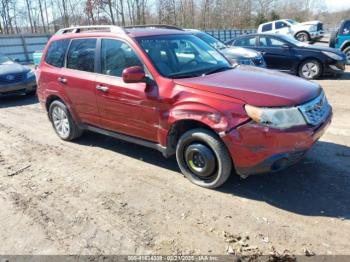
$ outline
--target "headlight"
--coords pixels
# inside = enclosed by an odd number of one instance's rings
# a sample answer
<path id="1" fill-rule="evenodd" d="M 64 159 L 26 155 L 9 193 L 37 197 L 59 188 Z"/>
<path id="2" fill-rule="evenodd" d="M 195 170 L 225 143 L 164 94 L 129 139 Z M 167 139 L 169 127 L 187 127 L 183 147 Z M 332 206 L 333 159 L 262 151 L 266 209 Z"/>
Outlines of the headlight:
<path id="1" fill-rule="evenodd" d="M 35 73 L 31 70 L 29 71 L 28 71 L 26 75 L 27 79 L 31 78 L 35 76 Z"/>
<path id="2" fill-rule="evenodd" d="M 254 64 L 251 59 L 238 59 L 238 63 L 244 65 L 254 65 Z"/>
<path id="3" fill-rule="evenodd" d="M 281 129 L 286 129 L 291 127 L 296 126 L 306 125 L 306 122 L 304 118 L 298 108 L 294 107 L 286 108 L 265 108 L 257 107 L 249 105 L 245 105 L 245 110 L 250 118 L 256 122 L 270 127 Z"/>
<path id="4" fill-rule="evenodd" d="M 322 53 L 331 58 L 335 60 L 341 60 L 344 59 L 340 56 L 332 52 L 324 51 L 322 51 Z"/>

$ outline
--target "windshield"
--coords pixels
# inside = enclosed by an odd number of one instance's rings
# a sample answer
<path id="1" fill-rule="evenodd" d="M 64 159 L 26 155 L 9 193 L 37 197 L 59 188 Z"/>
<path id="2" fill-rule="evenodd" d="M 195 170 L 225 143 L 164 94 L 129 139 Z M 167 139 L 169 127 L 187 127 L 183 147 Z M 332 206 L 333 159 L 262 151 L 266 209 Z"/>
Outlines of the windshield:
<path id="1" fill-rule="evenodd" d="M 287 19 L 288 22 L 294 25 L 299 24 L 299 23 L 292 19 Z"/>
<path id="2" fill-rule="evenodd" d="M 200 32 L 199 33 L 195 33 L 195 36 L 199 37 L 201 39 L 211 46 L 216 49 L 222 49 L 226 48 L 226 45 L 217 39 L 206 33 Z"/>
<path id="3" fill-rule="evenodd" d="M 209 74 L 230 69 L 232 68 L 231 64 L 216 50 L 197 37 L 192 35 L 167 35 L 163 36 L 157 36 L 141 37 L 137 39 L 139 43 L 161 75 L 170 78 L 181 78 L 192 77 Z"/>
<path id="4" fill-rule="evenodd" d="M 0 55 L 0 64 L 5 64 L 12 63 L 12 60 L 6 56 L 1 54 Z"/>

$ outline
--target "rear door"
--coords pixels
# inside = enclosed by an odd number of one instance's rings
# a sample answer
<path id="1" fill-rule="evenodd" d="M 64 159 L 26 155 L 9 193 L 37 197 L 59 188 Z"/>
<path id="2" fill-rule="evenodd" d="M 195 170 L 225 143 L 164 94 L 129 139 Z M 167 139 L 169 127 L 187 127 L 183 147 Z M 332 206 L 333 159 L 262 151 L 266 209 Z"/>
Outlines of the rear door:
<path id="1" fill-rule="evenodd" d="M 275 29 L 274 31 L 274 22 L 270 22 L 272 23 L 267 23 L 262 26 L 261 31 L 263 33 L 274 33 Z"/>
<path id="2" fill-rule="evenodd" d="M 132 47 L 127 43 L 118 39 L 101 39 L 99 54 L 100 54 L 99 65 L 99 74 L 96 79 L 97 101 L 100 113 L 102 126 L 107 129 L 151 141 L 157 141 L 157 131 L 159 126 L 158 97 L 158 89 L 154 81 L 150 81 L 146 86 L 146 83 L 125 83 L 122 78 L 122 73 L 125 68 L 136 66 L 143 66 L 147 75 L 147 70 Z M 149 74 L 147 78 L 152 78 Z"/>
<path id="3" fill-rule="evenodd" d="M 81 121 L 81 122 L 94 125 L 99 125 L 99 114 L 96 99 L 96 93 L 95 84 L 96 76 L 95 72 L 96 48 L 97 38 L 85 38 L 83 39 L 73 39 L 70 44 L 66 60 L 66 67 L 62 69 L 58 80 L 65 91 L 75 111 L 78 115 Z"/>
<path id="4" fill-rule="evenodd" d="M 267 68 L 280 70 L 283 71 L 292 71 L 294 65 L 298 60 L 296 56 L 292 46 L 288 43 L 282 40 L 275 37 L 267 36 L 259 36 L 258 45 L 257 50 L 261 52 L 263 55 L 267 65 Z"/>
<path id="5" fill-rule="evenodd" d="M 58 40 L 51 43 L 46 53 L 44 60 L 40 64 L 37 70 L 37 77 L 38 87 L 37 91 L 39 99 L 44 103 L 45 96 L 44 91 L 52 93 L 57 92 L 62 88 L 62 86 L 58 79 L 61 75 L 61 71 L 64 66 L 65 57 L 70 41 L 68 38 L 63 40 Z"/>

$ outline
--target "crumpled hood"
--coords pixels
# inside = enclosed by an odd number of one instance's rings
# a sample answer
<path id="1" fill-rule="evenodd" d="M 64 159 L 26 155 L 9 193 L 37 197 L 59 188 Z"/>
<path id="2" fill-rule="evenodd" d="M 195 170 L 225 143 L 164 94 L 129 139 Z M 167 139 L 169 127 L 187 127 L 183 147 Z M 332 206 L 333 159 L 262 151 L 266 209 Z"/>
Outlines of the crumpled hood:
<path id="1" fill-rule="evenodd" d="M 221 49 L 220 52 L 225 56 L 231 58 L 240 58 L 251 59 L 260 56 L 260 53 L 254 50 L 249 49 L 240 47 L 228 47 L 224 49 Z"/>
<path id="2" fill-rule="evenodd" d="M 237 68 L 214 74 L 194 78 L 174 79 L 175 83 L 181 85 L 201 90 L 220 94 L 238 99 L 250 105 L 265 107 L 281 107 L 299 105 L 304 103 L 316 97 L 321 91 L 321 87 L 317 84 L 313 82 L 305 80 L 301 78 L 277 72 L 256 67 L 240 66 Z"/>
<path id="3" fill-rule="evenodd" d="M 0 75 L 15 74 L 19 73 L 23 73 L 29 71 L 29 68 L 28 68 L 17 63 L 7 63 L 3 64 L 0 64 Z"/>

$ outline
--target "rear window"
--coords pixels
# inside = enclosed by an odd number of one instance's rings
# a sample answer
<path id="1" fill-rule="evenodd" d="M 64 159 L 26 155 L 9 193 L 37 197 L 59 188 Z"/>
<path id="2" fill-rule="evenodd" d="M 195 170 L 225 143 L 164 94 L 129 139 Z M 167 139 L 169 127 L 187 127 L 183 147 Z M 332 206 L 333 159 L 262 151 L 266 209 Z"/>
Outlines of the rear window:
<path id="1" fill-rule="evenodd" d="M 48 49 L 48 51 L 45 60 L 46 63 L 59 68 L 63 67 L 66 51 L 68 47 L 69 43 L 70 40 L 59 40 L 52 43 L 51 44 Z"/>
<path id="2" fill-rule="evenodd" d="M 80 39 L 72 40 L 68 53 L 67 58 L 67 68 L 83 71 L 92 72 L 94 72 L 95 59 L 96 47 L 96 39 L 88 38 L 90 39 Z"/>
<path id="3" fill-rule="evenodd" d="M 270 24 L 266 24 L 262 26 L 262 32 L 269 31 L 273 30 L 272 29 L 272 23 L 268 23 Z"/>

